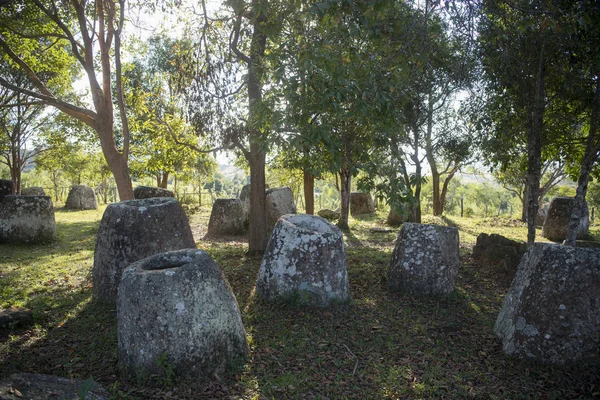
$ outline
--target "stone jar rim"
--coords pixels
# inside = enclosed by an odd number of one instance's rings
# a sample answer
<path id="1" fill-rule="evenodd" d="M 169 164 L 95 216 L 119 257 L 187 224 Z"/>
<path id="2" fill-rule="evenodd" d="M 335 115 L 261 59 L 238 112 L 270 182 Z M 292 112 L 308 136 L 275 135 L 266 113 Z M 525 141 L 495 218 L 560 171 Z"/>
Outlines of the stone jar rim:
<path id="1" fill-rule="evenodd" d="M 155 207 L 159 207 L 168 204 L 177 203 L 177 199 L 170 197 L 155 197 L 151 198 L 127 200 L 116 203 L 111 204 L 110 206 L 117 207 L 123 207 L 139 209 L 143 208 L 145 209 Z"/>
<path id="2" fill-rule="evenodd" d="M 328 236 L 337 235 L 341 233 L 337 227 L 333 225 L 323 218 L 315 215 L 301 214 L 288 214 L 280 217 L 280 221 L 285 224 L 293 226 L 295 230 L 308 234 L 322 236 Z M 310 219 L 315 221 L 324 227 L 327 230 L 317 229 L 305 225 L 304 223 L 300 224 L 296 221 L 304 219 L 305 218 Z"/>
<path id="3" fill-rule="evenodd" d="M 197 262 L 206 257 L 209 257 L 205 251 L 198 249 L 184 249 L 157 254 L 138 261 L 130 265 L 127 269 L 130 273 L 141 274 L 164 271 L 175 271 Z"/>

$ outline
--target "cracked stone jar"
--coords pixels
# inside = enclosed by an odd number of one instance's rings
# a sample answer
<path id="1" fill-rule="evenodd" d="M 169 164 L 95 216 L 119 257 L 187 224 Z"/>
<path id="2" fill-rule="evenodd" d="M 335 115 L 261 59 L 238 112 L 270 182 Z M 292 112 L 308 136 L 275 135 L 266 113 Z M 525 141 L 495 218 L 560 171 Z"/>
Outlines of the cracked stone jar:
<path id="1" fill-rule="evenodd" d="M 116 301 L 117 290 L 122 272 L 125 268 L 134 262 L 155 254 L 169 251 L 196 247 L 187 217 L 179 202 L 174 198 L 167 197 L 124 201 L 108 205 L 104 213 L 98 231 L 94 255 L 93 278 L 93 297 L 95 301 L 112 303 Z"/>
<path id="2" fill-rule="evenodd" d="M 237 302 L 222 271 L 206 252 L 199 250 L 182 250 L 158 254 L 132 264 L 124 272 L 120 284 L 117 304 L 119 364 L 122 373 L 132 378 L 154 374 L 164 374 L 165 365 L 172 367 L 176 379 L 198 381 L 220 376 L 224 373 L 231 372 L 244 365 L 248 352 L 246 336 Z"/>
<path id="3" fill-rule="evenodd" d="M 274 228 L 259 270 L 256 288 L 258 295 L 267 300 L 298 298 L 300 303 L 318 306 L 327 306 L 333 301 L 346 301 L 349 297 L 349 291 L 345 251 L 342 233 L 339 229 L 323 218 L 317 216 L 300 214 L 289 214 L 281 217 Z"/>

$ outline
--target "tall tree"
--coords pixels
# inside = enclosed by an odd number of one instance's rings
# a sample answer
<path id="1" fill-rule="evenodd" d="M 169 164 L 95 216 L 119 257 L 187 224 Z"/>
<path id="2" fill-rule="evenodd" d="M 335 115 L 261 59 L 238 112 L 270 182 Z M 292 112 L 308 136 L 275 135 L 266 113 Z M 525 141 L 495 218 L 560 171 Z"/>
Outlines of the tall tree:
<path id="1" fill-rule="evenodd" d="M 17 194 L 21 193 L 21 178 L 22 172 L 26 165 L 41 152 L 47 149 L 38 141 L 34 142 L 36 135 L 41 128 L 48 123 L 51 115 L 43 115 L 45 107 L 22 93 L 13 91 L 4 87 L 0 87 L 0 151 L 1 161 L 9 168 L 11 176 L 13 192 Z"/>
<path id="2" fill-rule="evenodd" d="M 122 89 L 121 52 L 121 38 L 125 22 L 125 0 L 99 0 L 91 3 L 86 0 L 60 3 L 42 0 L 29 0 L 24 3 L 10 2 L 1 6 L 0 13 L 0 55 L 14 68 L 23 71 L 34 89 L 23 87 L 0 76 L 0 85 L 54 107 L 88 125 L 97 133 L 105 159 L 115 179 L 121 200 L 133 199 L 133 190 L 128 168 L 129 144 L 129 129 Z M 89 108 L 72 98 L 54 89 L 54 81 L 43 74 L 44 70 L 63 68 L 72 74 L 71 79 L 77 78 L 76 70 L 70 66 L 75 62 L 85 72 L 93 106 Z M 115 118 L 115 106 L 118 110 Z"/>
<path id="3" fill-rule="evenodd" d="M 577 180 L 577 188 L 571 218 L 569 224 L 565 241 L 566 245 L 575 246 L 578 226 L 584 211 L 584 204 L 591 173 L 600 155 L 600 50 L 598 46 L 600 39 L 600 5 L 593 1 L 583 1 L 571 10 L 574 18 L 570 19 L 575 22 L 573 31 L 576 41 L 567 43 L 571 62 L 570 69 L 574 72 L 575 80 L 570 80 L 570 88 L 575 90 L 569 92 L 582 107 L 584 117 L 586 121 L 582 128 L 585 145 L 581 159 Z"/>
<path id="4" fill-rule="evenodd" d="M 544 0 L 532 2 L 522 1 L 513 2 L 492 0 L 483 2 L 483 13 L 480 29 L 480 39 L 487 90 L 492 100 L 502 99 L 509 111 L 515 113 L 525 132 L 528 159 L 527 164 L 527 204 L 528 244 L 535 242 L 535 219 L 537 214 L 542 160 L 542 149 L 548 138 L 546 120 L 550 101 L 554 98 L 551 94 L 555 92 L 564 60 L 564 55 L 559 50 L 559 43 L 566 39 L 561 33 L 561 26 L 564 16 L 558 3 Z"/>
<path id="5" fill-rule="evenodd" d="M 186 172 L 196 166 L 198 157 L 208 158 L 210 150 L 201 146 L 198 138 L 187 119 L 188 100 L 187 91 L 191 81 L 193 65 L 193 47 L 190 41 L 182 39 L 173 39 L 163 35 L 156 35 L 149 38 L 145 47 L 137 49 L 135 59 L 124 66 L 124 96 L 127 107 L 131 130 L 131 168 L 135 175 L 149 175 L 155 177 L 157 186 L 166 188 L 169 180 L 176 172 Z"/>
<path id="6" fill-rule="evenodd" d="M 250 178 L 249 253 L 262 253 L 266 247 L 267 239 L 265 199 L 265 171 L 266 155 L 269 148 L 272 131 L 268 116 L 269 110 L 265 96 L 265 82 L 269 77 L 269 71 L 264 61 L 268 46 L 278 37 L 281 25 L 287 14 L 295 5 L 285 1 L 251 0 L 230 0 L 225 2 L 225 8 L 220 16 L 212 16 L 207 12 L 206 1 L 202 0 L 201 24 L 199 28 L 196 52 L 198 63 L 194 88 L 194 96 L 191 108 L 195 125 L 198 130 L 205 133 L 209 131 L 224 147 L 236 149 L 247 160 L 250 170 Z"/>

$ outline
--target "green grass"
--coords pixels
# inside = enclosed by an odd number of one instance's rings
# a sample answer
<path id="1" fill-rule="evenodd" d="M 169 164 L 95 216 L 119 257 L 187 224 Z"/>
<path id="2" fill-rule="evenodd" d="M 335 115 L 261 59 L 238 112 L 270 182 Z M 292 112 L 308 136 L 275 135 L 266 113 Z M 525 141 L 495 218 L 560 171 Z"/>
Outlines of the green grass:
<path id="1" fill-rule="evenodd" d="M 326 310 L 300 307 L 292 304 L 267 304 L 254 297 L 254 284 L 261 258 L 245 256 L 247 245 L 242 241 L 206 241 L 202 239 L 208 218 L 206 208 L 190 219 L 200 247 L 207 251 L 222 267 L 238 300 L 250 345 L 250 359 L 242 373 L 200 388 L 183 385 L 161 388 L 130 386 L 122 383 L 117 370 L 116 318 L 114 310 L 91 304 L 91 272 L 96 231 L 103 209 L 92 212 L 56 212 L 58 240 L 51 245 L 31 246 L 0 245 L 0 303 L 1 307 L 22 306 L 34 309 L 36 326 L 30 329 L 0 332 L 0 377 L 16 371 L 43 373 L 83 379 L 91 376 L 113 392 L 116 398 L 223 398 L 272 399 L 485 398 L 527 399 L 536 398 L 600 398 L 600 364 L 584 363 L 558 368 L 506 357 L 491 330 L 512 276 L 506 272 L 471 262 L 470 250 L 479 232 L 498 233 L 511 238 L 525 240 L 526 227 L 518 222 L 497 219 L 437 218 L 426 216 L 424 222 L 455 226 L 460 230 L 462 266 L 455 293 L 446 298 L 434 298 L 389 292 L 386 285 L 386 273 L 398 228 L 389 233 L 373 232 L 369 228 L 383 225 L 384 215 L 351 220 L 351 231 L 346 236 L 348 268 L 352 301 Z"/>

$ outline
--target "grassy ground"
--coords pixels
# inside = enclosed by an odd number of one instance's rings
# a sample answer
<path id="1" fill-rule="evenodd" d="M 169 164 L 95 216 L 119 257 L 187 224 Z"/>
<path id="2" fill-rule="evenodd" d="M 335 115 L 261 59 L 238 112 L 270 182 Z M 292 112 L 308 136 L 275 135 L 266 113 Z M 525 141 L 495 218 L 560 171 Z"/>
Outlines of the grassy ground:
<path id="1" fill-rule="evenodd" d="M 168 384 L 168 379 L 158 379 L 159 387 L 138 387 L 122 384 L 117 371 L 116 311 L 91 304 L 91 271 L 95 236 L 103 209 L 96 211 L 76 212 L 56 211 L 58 239 L 54 244 L 39 246 L 0 245 L 0 307 L 23 306 L 34 309 L 36 325 L 31 329 L 0 332 L 0 377 L 16 371 L 43 373 L 83 379 L 91 376 L 110 390 L 116 398 L 195 398 L 301 399 L 490 398 L 524 399 L 539 398 L 600 398 L 600 364 L 586 363 L 558 368 L 504 357 L 500 344 L 492 334 L 492 327 L 514 272 L 473 263 L 470 257 L 471 248 L 479 232 L 496 233 L 515 239 L 526 239 L 526 227 L 518 222 L 501 219 L 424 218 L 424 222 L 456 226 L 460 230 L 462 266 L 455 293 L 447 298 L 433 298 L 388 292 L 386 285 L 386 272 L 397 233 L 372 233 L 369 228 L 383 225 L 381 216 L 352 221 L 352 230 L 346 237 L 350 287 L 353 301 L 328 310 L 300 308 L 291 304 L 266 304 L 253 297 L 253 286 L 261 259 L 244 256 L 247 248 L 243 238 L 230 238 L 224 241 L 204 240 L 209 210 L 202 209 L 190 218 L 199 247 L 206 250 L 222 267 L 231 284 L 242 311 L 251 351 L 250 360 L 241 374 L 201 387 Z"/>

